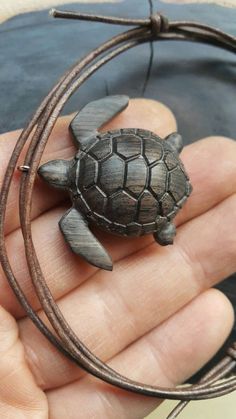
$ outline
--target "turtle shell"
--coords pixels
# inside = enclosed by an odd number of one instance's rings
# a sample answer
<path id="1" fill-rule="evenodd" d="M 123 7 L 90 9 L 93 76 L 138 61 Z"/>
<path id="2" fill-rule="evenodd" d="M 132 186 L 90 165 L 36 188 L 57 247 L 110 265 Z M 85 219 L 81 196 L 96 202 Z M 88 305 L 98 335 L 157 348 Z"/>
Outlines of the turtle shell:
<path id="1" fill-rule="evenodd" d="M 86 218 L 102 228 L 121 235 L 137 236 L 152 233 L 160 229 L 161 225 L 175 216 L 191 192 L 191 184 L 177 153 L 170 145 L 152 132 L 139 129 L 120 129 L 97 135 L 94 139 L 87 150 L 78 152 L 76 163 L 73 169 L 73 177 L 71 174 L 71 186 L 74 204 L 86 217 Z"/>

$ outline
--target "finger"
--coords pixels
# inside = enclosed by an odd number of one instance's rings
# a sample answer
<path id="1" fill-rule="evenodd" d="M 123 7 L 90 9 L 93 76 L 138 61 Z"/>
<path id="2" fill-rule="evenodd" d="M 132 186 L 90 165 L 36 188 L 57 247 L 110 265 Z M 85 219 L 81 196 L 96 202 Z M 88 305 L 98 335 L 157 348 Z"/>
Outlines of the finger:
<path id="1" fill-rule="evenodd" d="M 58 222 L 68 209 L 64 206 L 60 206 L 37 218 L 32 224 L 32 233 L 34 240 L 34 245 L 48 285 L 53 294 L 54 298 L 58 299 L 80 285 L 93 275 L 98 269 L 88 263 L 70 251 L 62 236 L 58 226 Z M 41 306 L 35 294 L 33 286 L 29 276 L 27 264 L 25 259 L 23 238 L 19 229 L 7 236 L 6 242 L 10 260 L 12 266 L 17 268 L 17 278 L 28 299 L 36 310 Z M 96 236 L 103 241 L 103 243 L 108 252 L 112 254 L 113 262 L 115 262 L 147 246 L 153 239 L 149 236 L 137 238 L 122 238 L 114 237 L 111 242 L 109 234 L 105 236 L 99 232 L 96 232 Z M 0 303 L 18 319 L 25 316 L 25 311 L 16 300 L 14 293 L 10 289 L 3 273 L 0 276 L 1 291 L 0 296 Z"/>
<path id="2" fill-rule="evenodd" d="M 35 183 L 33 204 L 32 205 L 32 213 L 33 217 L 44 212 L 47 208 L 51 208 L 61 201 L 65 200 L 66 195 L 63 191 L 58 194 L 58 191 L 54 189 L 44 191 L 44 183 L 38 176 Z M 59 120 L 50 139 L 50 149 L 52 149 L 49 153 L 53 154 L 53 146 L 55 149 L 55 153 L 59 156 L 66 158 L 73 154 L 73 145 L 65 128 L 69 121 L 70 117 L 64 117 Z M 14 173 L 9 194 L 6 218 L 5 233 L 8 234 L 19 227 L 19 215 L 18 196 L 21 173 L 18 169 Z M 10 158 L 20 134 L 21 130 L 7 133 L 0 135 L 0 150 L 1 154 L 0 161 L 0 187 L 2 184 L 3 178 Z M 19 166 L 23 164 L 26 152 L 26 146 L 23 150 L 21 157 L 19 161 Z M 68 149 L 66 146 L 66 140 L 68 145 Z M 58 146 L 58 150 L 54 147 Z M 65 142 L 63 147 L 64 140 Z"/>
<path id="3" fill-rule="evenodd" d="M 175 119 L 172 113 L 167 107 L 160 103 L 152 100 L 140 99 L 142 100 L 131 100 L 128 108 L 113 121 L 109 123 L 108 128 L 111 129 L 122 127 L 134 127 L 139 126 L 140 128 L 153 130 L 158 134 L 163 137 L 176 130 L 176 124 Z M 41 162 L 43 162 L 59 158 L 63 158 L 67 159 L 73 157 L 76 152 L 68 131 L 68 126 L 73 116 L 68 116 L 60 118 L 50 138 Z M 35 185 L 34 196 L 32 207 L 32 218 L 35 218 L 47 210 L 64 200 L 66 196 L 62 191 L 58 191 L 46 186 L 44 182 L 37 178 Z M 16 229 L 19 225 L 18 209 L 16 199 L 18 192 L 21 173 L 17 170 L 14 175 L 11 191 L 9 196 L 8 209 L 6 223 L 6 234 Z M 9 160 L 20 131 L 19 130 L 13 133 L 4 134 L 0 136 L 0 179 L 3 179 L 7 164 Z M 23 153 L 19 164 L 23 164 L 26 148 Z M 106 126 L 102 129 L 106 129 Z"/>
<path id="4" fill-rule="evenodd" d="M 233 311 L 231 305 L 224 295 L 215 290 L 209 290 L 201 295 L 160 326 L 149 333 L 108 362 L 111 366 L 123 374 L 133 379 L 154 385 L 171 387 L 184 381 L 204 365 L 216 352 L 229 334 L 233 324 Z M 50 418 L 61 419 L 65 417 L 65 412 L 69 412 L 68 419 L 77 419 L 85 417 L 93 417 L 94 419 L 102 417 L 130 419 L 142 419 L 162 402 L 160 400 L 136 395 L 114 388 L 91 377 L 87 376 L 82 379 L 59 389 L 48 392 Z"/>
<path id="5" fill-rule="evenodd" d="M 48 409 L 47 402 L 45 395 L 36 384 L 33 376 L 29 369 L 25 359 L 23 346 L 18 337 L 18 328 L 16 323 L 12 316 L 1 307 L 0 308 L 0 417 L 5 418 L 14 418 L 19 417 L 30 418 L 34 418 L 37 411 L 38 417 L 45 417 Z"/>
<path id="6" fill-rule="evenodd" d="M 197 142 L 187 147 L 184 156 L 185 163 L 190 174 L 194 188 L 193 193 L 176 220 L 177 224 L 183 223 L 207 210 L 236 191 L 236 142 L 220 137 L 212 137 Z M 59 231 L 57 222 L 66 211 L 67 207 L 60 207 L 44 215 L 33 222 L 33 235 L 36 248 L 50 287 L 56 300 L 83 282 L 94 273 L 95 269 L 87 264 L 79 258 L 74 256 L 68 249 Z M 9 256 L 13 266 L 17 266 L 17 274 L 22 285 L 35 308 L 39 307 L 29 280 L 28 271 L 25 261 L 20 231 L 17 231 L 8 236 L 7 241 L 9 252 Z M 113 236 L 111 246 L 111 236 L 97 232 L 98 237 L 116 260 L 141 249 L 153 241 L 152 235 L 141 238 L 121 238 Z M 16 303 L 14 294 L 10 291 L 3 274 L 0 277 L 1 290 L 0 303 L 16 317 L 24 315 L 22 308 Z M 131 103 L 129 112 L 133 112 Z M 128 119 L 133 119 L 129 114 Z"/>
<path id="7" fill-rule="evenodd" d="M 118 353 L 141 336 L 161 323 L 202 292 L 232 273 L 236 271 L 236 238 L 232 233 L 236 228 L 236 217 L 223 217 L 226 213 L 234 215 L 236 211 L 236 194 L 206 213 L 180 227 L 175 246 L 171 248 L 157 248 L 155 243 L 115 264 L 115 268 L 112 277 L 106 272 L 99 271 L 81 286 L 61 299 L 59 305 L 67 320 L 79 337 L 101 358 L 106 360 Z M 78 378 L 80 371 L 76 369 L 49 345 L 35 329 L 29 320 L 25 319 L 20 322 L 20 326 L 24 343 L 28 349 L 28 357 L 33 370 L 38 377 L 38 381 L 48 388 L 59 386 Z"/>
<path id="8" fill-rule="evenodd" d="M 183 160 L 190 177 L 193 187 L 193 191 L 191 197 L 178 215 L 176 219 L 177 224 L 181 224 L 208 210 L 212 207 L 232 194 L 236 192 L 236 141 L 218 136 L 212 136 L 196 142 L 185 148 L 181 154 Z"/>

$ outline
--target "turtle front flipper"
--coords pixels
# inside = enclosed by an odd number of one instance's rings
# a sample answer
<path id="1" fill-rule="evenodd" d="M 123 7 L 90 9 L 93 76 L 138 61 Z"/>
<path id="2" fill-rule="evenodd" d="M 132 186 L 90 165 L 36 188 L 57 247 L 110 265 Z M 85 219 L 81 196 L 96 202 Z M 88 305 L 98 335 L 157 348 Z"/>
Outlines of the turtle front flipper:
<path id="1" fill-rule="evenodd" d="M 61 219 L 59 223 L 60 228 L 66 240 L 74 253 L 78 254 L 86 260 L 91 264 L 100 268 L 108 270 L 112 270 L 113 267 L 112 262 L 110 257 L 103 247 L 95 237 L 92 233 L 89 228 L 86 220 L 81 213 L 79 213 L 76 209 L 72 207 Z"/>
<path id="2" fill-rule="evenodd" d="M 129 97 L 124 95 L 118 95 L 114 96 L 108 96 L 98 100 L 91 102 L 84 107 L 75 117 L 72 121 L 70 125 L 70 129 L 72 132 L 76 144 L 82 146 L 82 150 L 85 146 L 86 147 L 88 139 L 95 136 L 97 132 L 97 129 L 110 120 L 127 107 L 129 102 Z"/>

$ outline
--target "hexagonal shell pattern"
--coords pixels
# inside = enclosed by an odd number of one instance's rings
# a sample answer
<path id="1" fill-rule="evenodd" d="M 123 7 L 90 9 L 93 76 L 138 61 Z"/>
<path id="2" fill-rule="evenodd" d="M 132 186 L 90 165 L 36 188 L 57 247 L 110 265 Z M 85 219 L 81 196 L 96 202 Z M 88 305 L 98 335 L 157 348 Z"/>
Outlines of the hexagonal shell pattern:
<path id="1" fill-rule="evenodd" d="M 135 214 L 136 210 L 137 202 L 134 198 L 129 195 L 124 191 L 120 191 L 108 199 L 108 203 L 105 216 L 112 221 L 125 225 L 130 223 L 135 220 L 134 219 Z"/>
<path id="2" fill-rule="evenodd" d="M 113 155 L 105 161 L 100 164 L 100 169 L 99 186 L 108 196 L 115 193 L 118 190 L 123 188 L 124 175 L 125 167 L 125 162 L 120 158 L 116 155 Z"/>
<path id="3" fill-rule="evenodd" d="M 142 157 L 138 157 L 138 158 L 131 161 L 127 162 L 127 171 L 125 184 L 125 188 L 132 194 L 133 194 L 138 197 L 144 189 L 145 186 L 148 173 L 147 166 L 145 161 Z"/>
<path id="4" fill-rule="evenodd" d="M 165 193 L 166 189 L 167 181 L 166 183 L 167 177 L 167 170 L 166 166 L 163 162 L 159 162 L 155 166 L 151 168 L 151 176 L 150 187 L 154 194 L 157 195 L 157 196 L 159 200 L 164 193 Z"/>
<path id="5" fill-rule="evenodd" d="M 90 151 L 98 160 L 101 160 L 108 157 L 112 152 L 112 139 L 109 137 L 102 139 L 98 142 L 96 144 Z"/>
<path id="6" fill-rule="evenodd" d="M 157 214 L 159 214 L 159 206 L 157 201 L 149 191 L 145 191 L 142 196 L 140 200 L 139 207 L 139 215 L 138 220 L 141 224 L 146 223 L 154 222 L 156 218 Z"/>
<path id="7" fill-rule="evenodd" d="M 155 139 L 145 139 L 144 142 L 144 152 L 149 164 L 153 164 L 152 163 L 161 159 L 163 155 L 163 147 L 161 143 L 161 140 Z"/>
<path id="8" fill-rule="evenodd" d="M 106 197 L 104 193 L 96 186 L 92 186 L 91 188 L 84 193 L 84 197 L 90 208 L 93 212 L 96 212 L 100 214 L 103 214 L 106 202 Z"/>
<path id="9" fill-rule="evenodd" d="M 106 229 L 122 235 L 137 236 L 154 232 L 165 222 L 177 213 L 191 191 L 190 185 L 182 163 L 166 143 L 149 131 L 143 130 L 122 129 L 98 135 L 98 141 L 94 141 L 86 155 L 81 158 L 76 185 L 78 185 L 78 196 L 76 200 L 76 207 L 84 213 L 88 218 Z"/>
<path id="10" fill-rule="evenodd" d="M 119 154 L 126 159 L 133 157 L 134 157 L 141 154 L 141 139 L 135 135 L 129 135 L 123 134 L 114 140 L 116 144 L 117 152 Z"/>
<path id="11" fill-rule="evenodd" d="M 172 197 L 167 193 L 165 193 L 161 199 L 162 214 L 163 216 L 167 216 L 170 212 L 171 213 L 174 207 L 174 202 Z"/>
<path id="12" fill-rule="evenodd" d="M 173 153 L 168 152 L 165 156 L 164 160 L 168 169 L 171 170 L 175 168 L 177 166 L 178 162 L 175 157 Z"/>
<path id="13" fill-rule="evenodd" d="M 97 173 L 98 165 L 97 161 L 93 159 L 93 157 L 86 155 L 80 162 L 80 167 L 78 183 L 81 189 L 87 188 L 95 184 L 97 179 Z"/>
<path id="14" fill-rule="evenodd" d="M 186 177 L 185 175 L 179 167 L 178 167 L 172 171 L 169 175 L 169 190 L 177 202 L 183 198 L 186 193 Z"/>

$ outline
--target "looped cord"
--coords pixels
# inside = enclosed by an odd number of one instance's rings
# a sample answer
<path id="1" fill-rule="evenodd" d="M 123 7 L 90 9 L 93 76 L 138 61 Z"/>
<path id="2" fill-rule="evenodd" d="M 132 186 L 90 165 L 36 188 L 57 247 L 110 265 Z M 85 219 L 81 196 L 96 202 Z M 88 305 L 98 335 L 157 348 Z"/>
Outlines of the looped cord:
<path id="1" fill-rule="evenodd" d="M 9 283 L 19 301 L 26 311 L 29 317 L 50 342 L 71 360 L 88 372 L 108 383 L 131 392 L 151 397 L 157 397 L 181 400 L 185 402 L 180 409 L 184 408 L 189 400 L 206 399 L 223 395 L 236 389 L 236 378 L 215 382 L 220 378 L 224 377 L 235 369 L 236 355 L 236 341 L 228 351 L 228 356 L 209 372 L 208 376 L 197 385 L 186 387 L 185 385 L 174 389 L 170 388 L 156 387 L 133 381 L 114 370 L 97 358 L 83 343 L 70 327 L 53 298 L 45 279 L 33 243 L 31 232 L 31 211 L 34 182 L 42 155 L 57 119 L 71 95 L 101 67 L 119 55 L 132 48 L 147 42 L 170 40 L 176 40 L 198 42 L 220 47 L 232 52 L 236 53 L 236 37 L 226 33 L 216 28 L 200 23 L 184 21 L 173 21 L 169 23 L 167 18 L 159 14 L 153 14 L 147 19 L 129 19 L 54 10 L 52 16 L 57 17 L 131 26 L 135 28 L 115 36 L 89 53 L 64 74 L 38 108 L 29 123 L 20 135 L 8 164 L 1 188 L 0 197 L 0 261 Z M 5 234 L 5 221 L 7 206 L 7 201 L 18 160 L 25 145 L 30 138 L 29 146 L 23 165 L 19 169 L 26 171 L 27 175 L 21 176 L 19 199 L 20 223 L 23 236 L 26 257 L 31 279 L 42 308 L 47 316 L 54 331 L 51 331 L 34 310 L 23 291 L 9 260 Z M 176 414 L 168 417 L 176 418 Z"/>
<path id="2" fill-rule="evenodd" d="M 232 359 L 236 361 L 236 344 L 233 344 L 229 349 L 228 347 L 227 353 Z"/>
<path id="3" fill-rule="evenodd" d="M 163 32 L 168 32 L 169 30 L 169 21 L 167 17 L 159 13 L 155 13 L 150 16 L 151 28 L 152 33 L 155 38 L 159 34 Z"/>

